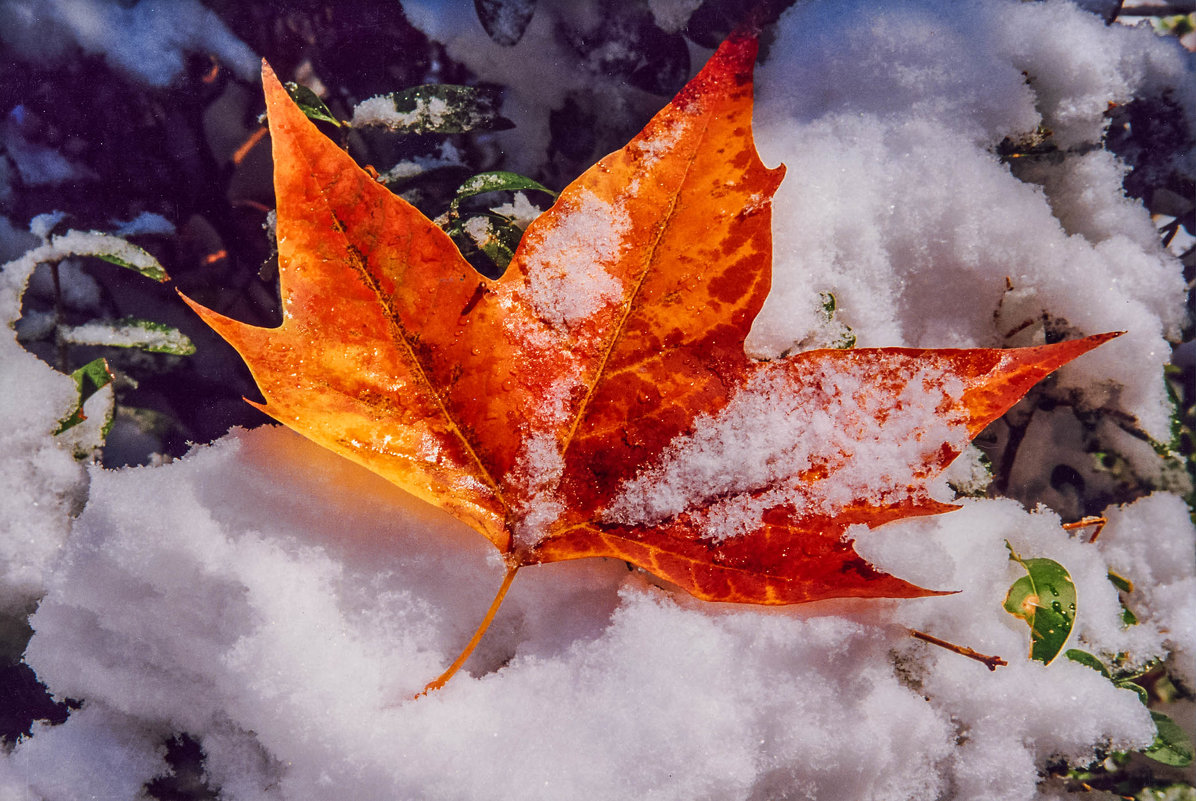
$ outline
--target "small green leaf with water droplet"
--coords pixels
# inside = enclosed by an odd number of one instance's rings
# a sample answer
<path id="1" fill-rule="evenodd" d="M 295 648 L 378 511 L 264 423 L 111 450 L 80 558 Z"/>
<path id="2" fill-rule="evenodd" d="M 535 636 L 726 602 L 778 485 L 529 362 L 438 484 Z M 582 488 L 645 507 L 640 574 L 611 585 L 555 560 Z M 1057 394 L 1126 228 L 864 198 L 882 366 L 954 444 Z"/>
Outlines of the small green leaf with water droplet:
<path id="1" fill-rule="evenodd" d="M 1076 612 L 1076 590 L 1068 571 L 1056 561 L 1043 558 L 1022 559 L 1010 548 L 1012 561 L 1016 561 L 1026 569 L 1028 575 L 1020 578 L 1010 587 L 1003 605 L 1007 612 L 1026 621 L 1031 630 L 1030 658 L 1049 664 L 1060 653 L 1072 630 Z"/>

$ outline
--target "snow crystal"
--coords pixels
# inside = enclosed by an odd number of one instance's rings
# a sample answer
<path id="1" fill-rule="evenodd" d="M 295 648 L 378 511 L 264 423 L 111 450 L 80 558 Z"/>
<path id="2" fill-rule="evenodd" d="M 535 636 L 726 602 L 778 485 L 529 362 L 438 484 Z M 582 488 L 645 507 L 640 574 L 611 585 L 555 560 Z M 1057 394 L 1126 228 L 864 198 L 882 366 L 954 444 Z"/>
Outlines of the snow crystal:
<path id="1" fill-rule="evenodd" d="M 1097 542 L 1104 558 L 1117 573 L 1131 580 L 1135 588 L 1129 597 L 1130 608 L 1139 618 L 1141 627 L 1131 627 L 1125 634 L 1162 637 L 1177 656 L 1176 664 L 1179 674 L 1189 681 L 1196 680 L 1196 549 L 1192 548 L 1193 532 L 1186 505 L 1177 496 L 1157 493 L 1126 507 L 1110 511 L 1108 524 Z"/>
<path id="2" fill-rule="evenodd" d="M 446 166 L 458 166 L 462 164 L 462 157 L 458 150 L 450 141 L 446 140 L 440 144 L 436 156 L 417 156 L 411 159 L 402 160 L 385 172 L 379 175 L 379 181 L 384 183 L 395 182 L 418 175 L 424 172 Z"/>
<path id="3" fill-rule="evenodd" d="M 0 767 L 0 789 L 4 789 L 5 773 L 22 777 L 13 785 L 29 793 L 28 798 L 51 800 L 76 798 L 81 788 L 86 788 L 87 797 L 95 799 L 133 799 L 139 796 L 146 779 L 169 772 L 164 757 L 163 730 L 156 734 L 134 719 L 98 705 L 89 705 L 71 715 L 71 725 L 54 727 L 39 723 L 34 725 L 34 735 L 17 754 Z"/>
<path id="4" fill-rule="evenodd" d="M 466 220 L 462 227 L 464 231 L 474 242 L 479 248 L 489 243 L 491 236 L 491 224 L 488 218 L 481 216 L 477 216 Z"/>
<path id="5" fill-rule="evenodd" d="M 31 220 L 29 224 L 29 230 L 31 234 L 39 238 L 44 242 L 48 242 L 51 232 L 63 221 L 68 217 L 67 213 L 59 210 L 36 215 Z"/>
<path id="6" fill-rule="evenodd" d="M 624 287 L 608 270 L 630 245 L 623 238 L 631 222 L 625 210 L 598 197 L 588 190 L 583 190 L 577 197 L 560 199 L 555 207 L 554 226 L 545 233 L 535 228 L 529 235 L 534 238 L 525 246 L 523 266 L 527 274 L 529 299 L 540 316 L 554 326 L 569 326 L 586 318 L 606 305 L 621 299 Z"/>

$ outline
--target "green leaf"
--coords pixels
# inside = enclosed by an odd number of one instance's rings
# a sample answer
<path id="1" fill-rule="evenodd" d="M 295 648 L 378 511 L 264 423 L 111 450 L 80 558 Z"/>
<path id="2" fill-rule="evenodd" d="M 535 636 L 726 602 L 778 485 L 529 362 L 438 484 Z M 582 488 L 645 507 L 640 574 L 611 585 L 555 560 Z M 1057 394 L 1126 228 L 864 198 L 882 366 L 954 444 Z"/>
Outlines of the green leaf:
<path id="1" fill-rule="evenodd" d="M 1142 753 L 1158 762 L 1177 767 L 1185 767 L 1193 763 L 1194 751 L 1192 740 L 1182 728 L 1166 715 L 1152 710 L 1150 714 L 1155 723 L 1157 732 L 1155 742 Z"/>
<path id="2" fill-rule="evenodd" d="M 452 235 L 465 237 L 468 243 L 481 252 L 494 263 L 501 273 L 508 266 L 522 237 L 522 230 L 501 215 L 490 213 L 475 216 L 454 224 L 448 232 Z"/>
<path id="3" fill-rule="evenodd" d="M 837 302 L 833 293 L 823 291 L 819 293 L 822 309 L 826 320 L 830 321 L 833 317 L 837 307 Z"/>
<path id="4" fill-rule="evenodd" d="M 1011 559 L 1018 562 L 1027 570 L 1028 575 L 1019 579 L 1011 586 L 1004 603 L 1006 611 L 1026 621 L 1031 628 L 1031 641 L 1030 658 L 1048 664 L 1059 654 L 1071 633 L 1076 611 L 1076 593 L 1074 584 L 1067 570 L 1053 560 L 1043 558 L 1021 559 L 1010 547 Z"/>
<path id="5" fill-rule="evenodd" d="M 513 172 L 499 170 L 479 173 L 466 180 L 457 190 L 455 203 L 464 198 L 495 191 L 510 191 L 531 190 L 545 193 L 556 199 L 557 193 L 531 179 Z"/>
<path id="6" fill-rule="evenodd" d="M 824 318 L 827 323 L 833 323 L 838 330 L 834 339 L 827 343 L 826 347 L 837 349 L 850 349 L 855 346 L 857 339 L 852 329 L 840 321 L 834 320 L 837 309 L 837 301 L 834 294 L 826 291 L 820 291 L 819 296 L 820 304 Z"/>
<path id="7" fill-rule="evenodd" d="M 415 87 L 399 92 L 370 98 L 356 106 L 351 124 L 355 127 L 378 125 L 403 133 L 418 134 L 436 133 L 441 134 L 461 133 L 476 130 L 502 130 L 514 127 L 514 123 L 498 114 L 499 96 L 497 91 L 475 87 L 447 84 L 430 84 Z"/>
<path id="8" fill-rule="evenodd" d="M 113 381 L 113 376 L 108 367 L 106 360 L 102 358 L 98 358 L 72 372 L 71 376 L 75 381 L 78 392 L 78 400 L 77 404 L 70 414 L 60 422 L 53 434 L 58 435 L 72 428 L 87 419 L 83 412 L 83 406 L 90 397 Z"/>
<path id="9" fill-rule="evenodd" d="M 302 112 L 311 120 L 327 122 L 339 127 L 344 124 L 334 116 L 318 95 L 307 87 L 294 82 L 286 82 L 284 86 L 291 99 L 297 104 Z"/>
<path id="10" fill-rule="evenodd" d="M 1109 580 L 1118 590 L 1129 593 L 1133 591 L 1133 585 L 1131 581 L 1109 569 L 1107 576 Z"/>
<path id="11" fill-rule="evenodd" d="M 196 349 L 191 340 L 175 328 L 156 322 L 131 317 L 113 322 L 94 322 L 64 329 L 61 334 L 63 340 L 72 344 L 129 348 L 136 348 L 153 353 L 164 353 L 183 356 L 193 355 Z"/>
<path id="12" fill-rule="evenodd" d="M 1118 680 L 1113 682 L 1118 688 L 1130 690 L 1136 693 L 1141 703 L 1146 706 L 1149 702 L 1149 694 L 1145 688 L 1129 680 Z"/>
<path id="13" fill-rule="evenodd" d="M 538 191 L 549 195 L 555 200 L 558 195 L 543 185 L 527 177 L 508 171 L 491 171 L 476 174 L 468 179 L 458 187 L 456 194 L 449 207 L 448 219 L 455 220 L 460 214 L 460 205 L 463 199 L 497 191 Z M 517 238 L 511 248 L 518 244 Z M 505 269 L 505 263 L 501 265 Z M 508 220 L 505 224 L 510 225 Z"/>
<path id="14" fill-rule="evenodd" d="M 1105 666 L 1097 657 L 1090 653 L 1079 649 L 1068 649 L 1065 653 L 1066 658 L 1074 662 L 1081 664 L 1098 671 L 1106 678 L 1111 678 L 1109 673 Z"/>
<path id="15" fill-rule="evenodd" d="M 1123 626 L 1127 627 L 1135 625 L 1139 622 L 1133 611 L 1123 604 L 1122 607 L 1122 613 L 1121 615 Z"/>
<path id="16" fill-rule="evenodd" d="M 857 340 L 852 330 L 848 327 L 844 326 L 847 330 L 839 336 L 830 346 L 835 349 L 853 349 Z"/>
<path id="17" fill-rule="evenodd" d="M 1117 687 L 1135 692 L 1144 706 L 1149 703 L 1149 693 L 1140 685 L 1131 680 L 1142 673 L 1140 672 L 1131 676 L 1124 676 L 1114 679 L 1105 666 L 1097 657 L 1090 653 L 1079 649 L 1068 649 L 1064 654 L 1070 660 L 1082 664 L 1099 672 Z"/>
<path id="18" fill-rule="evenodd" d="M 1196 801 L 1196 787 L 1186 783 L 1169 783 L 1171 784 L 1144 787 L 1134 797 L 1135 801 Z"/>
<path id="19" fill-rule="evenodd" d="M 136 271 L 146 277 L 159 282 L 166 281 L 168 277 L 166 271 L 152 255 L 143 249 L 119 237 L 113 235 L 91 232 L 96 238 L 97 247 L 89 253 L 80 255 L 90 255 L 113 264 Z"/>

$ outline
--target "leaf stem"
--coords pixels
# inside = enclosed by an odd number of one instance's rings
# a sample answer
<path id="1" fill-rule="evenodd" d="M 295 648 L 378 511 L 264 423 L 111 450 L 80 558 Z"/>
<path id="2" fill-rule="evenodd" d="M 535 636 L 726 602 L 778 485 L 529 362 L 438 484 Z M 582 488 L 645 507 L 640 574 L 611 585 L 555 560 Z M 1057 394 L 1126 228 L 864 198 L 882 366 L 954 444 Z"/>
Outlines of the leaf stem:
<path id="1" fill-rule="evenodd" d="M 503 581 L 489 609 L 470 640 L 457 658 L 438 678 L 427 684 L 423 690 L 414 697 L 417 699 L 443 687 L 447 682 L 464 664 L 472 653 L 491 624 L 503 601 L 521 565 L 515 562 L 509 566 Z"/>
<path id="2" fill-rule="evenodd" d="M 991 656 L 980 653 L 969 647 L 957 645 L 948 641 L 943 640 L 921 631 L 913 629 L 907 629 L 908 633 L 913 637 L 985 664 L 990 671 L 995 671 L 998 666 L 1004 666 L 1008 664 L 1005 660 L 998 656 Z"/>

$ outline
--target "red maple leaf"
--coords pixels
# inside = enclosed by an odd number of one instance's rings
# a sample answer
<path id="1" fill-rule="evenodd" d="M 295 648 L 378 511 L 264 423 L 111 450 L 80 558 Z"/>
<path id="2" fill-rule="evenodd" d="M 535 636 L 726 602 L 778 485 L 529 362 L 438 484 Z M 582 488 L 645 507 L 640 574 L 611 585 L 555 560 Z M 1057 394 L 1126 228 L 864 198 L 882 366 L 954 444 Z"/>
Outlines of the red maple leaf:
<path id="1" fill-rule="evenodd" d="M 629 144 L 586 171 L 528 229 L 507 271 L 494 281 L 477 274 L 440 229 L 361 170 L 296 108 L 268 67 L 263 70 L 274 156 L 283 325 L 275 330 L 248 326 L 187 302 L 245 357 L 273 418 L 455 515 L 487 537 L 506 558 L 508 574 L 476 642 L 517 570 L 528 565 L 597 556 L 627 560 L 705 600 L 786 605 L 833 597 L 915 597 L 934 593 L 874 569 L 854 551 L 846 530 L 954 508 L 929 497 L 926 486 L 971 439 L 1048 373 L 1115 335 L 1014 350 L 870 348 L 810 351 L 772 362 L 749 359 L 742 344 L 771 286 L 771 201 L 784 169 L 767 170 L 757 156 L 751 134 L 754 37 L 738 35 L 725 42 L 701 72 Z"/>

